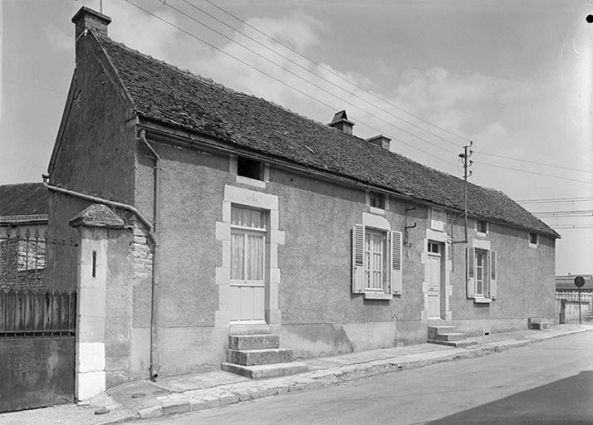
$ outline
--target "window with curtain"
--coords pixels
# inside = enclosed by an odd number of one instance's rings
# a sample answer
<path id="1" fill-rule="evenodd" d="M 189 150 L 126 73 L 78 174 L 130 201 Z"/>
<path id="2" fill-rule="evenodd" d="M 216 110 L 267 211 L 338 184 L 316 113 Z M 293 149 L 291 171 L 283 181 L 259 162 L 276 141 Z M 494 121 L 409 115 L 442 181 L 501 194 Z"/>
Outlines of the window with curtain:
<path id="1" fill-rule="evenodd" d="M 265 215 L 263 211 L 236 206 L 233 206 L 231 210 L 231 280 L 244 283 L 264 281 L 265 243 L 266 232 Z"/>

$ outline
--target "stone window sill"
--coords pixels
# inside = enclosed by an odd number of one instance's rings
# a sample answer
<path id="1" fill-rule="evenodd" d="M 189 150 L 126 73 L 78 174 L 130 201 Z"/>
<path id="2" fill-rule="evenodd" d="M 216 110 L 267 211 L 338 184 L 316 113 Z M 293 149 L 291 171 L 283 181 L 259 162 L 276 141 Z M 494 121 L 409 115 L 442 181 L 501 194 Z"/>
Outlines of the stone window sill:
<path id="1" fill-rule="evenodd" d="M 393 298 L 392 294 L 389 294 L 381 292 L 364 292 L 364 299 L 379 300 L 389 300 Z"/>
<path id="2" fill-rule="evenodd" d="M 479 304 L 490 304 L 492 300 L 489 298 L 479 297 L 475 297 L 474 299 L 474 303 Z"/>

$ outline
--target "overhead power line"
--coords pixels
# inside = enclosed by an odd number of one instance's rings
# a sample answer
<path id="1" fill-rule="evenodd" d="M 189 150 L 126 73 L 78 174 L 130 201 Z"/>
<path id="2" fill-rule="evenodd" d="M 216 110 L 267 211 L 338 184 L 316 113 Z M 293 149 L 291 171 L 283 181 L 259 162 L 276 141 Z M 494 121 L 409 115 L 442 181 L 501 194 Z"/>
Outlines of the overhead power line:
<path id="1" fill-rule="evenodd" d="M 528 160 L 522 159 L 506 156 L 479 151 L 475 151 L 476 153 L 492 157 L 515 161 L 537 165 L 551 167 L 566 170 L 586 173 L 593 174 L 593 171 L 589 170 L 585 170 L 551 164 L 549 164 Z"/>
<path id="2" fill-rule="evenodd" d="M 490 167 L 510 170 L 512 171 L 530 174 L 559 179 L 564 180 L 583 183 L 589 184 L 593 184 L 593 181 L 588 181 L 570 178 L 566 177 L 556 176 L 548 174 L 531 171 L 514 168 L 491 164 L 486 163 L 479 161 L 474 161 L 474 163 Z"/>
<path id="3" fill-rule="evenodd" d="M 516 201 L 517 203 L 526 204 L 549 203 L 558 203 L 581 202 L 588 202 L 593 201 L 593 197 L 578 197 L 576 198 L 548 198 L 534 199 L 520 200 Z"/>
<path id="4" fill-rule="evenodd" d="M 350 95 L 360 100 L 366 104 L 402 121 L 419 130 L 427 133 L 439 139 L 456 147 L 460 147 L 457 144 L 437 134 L 415 124 L 387 110 L 382 108 L 351 91 L 318 74 L 274 49 L 268 46 L 247 34 L 241 31 L 199 7 L 186 0 L 181 0 L 186 4 L 198 11 L 215 20 L 221 24 L 261 46 L 267 50 L 295 65 L 311 75 L 324 81 Z M 208 26 L 200 21 L 195 21 L 220 35 L 224 35 Z M 176 10 L 178 10 L 168 4 L 166 5 Z M 368 94 L 366 90 L 360 89 Z M 240 43 L 236 43 L 243 47 Z"/>
<path id="5" fill-rule="evenodd" d="M 532 212 L 532 214 L 581 214 L 579 215 L 588 214 L 593 214 L 593 210 L 589 209 L 587 210 L 566 210 L 546 211 L 542 211 Z"/>
<path id="6" fill-rule="evenodd" d="M 392 127 L 396 128 L 402 132 L 418 139 L 432 146 L 442 150 L 447 153 L 452 154 L 452 152 L 435 143 L 430 141 L 411 132 L 382 118 L 375 115 L 352 102 L 337 95 L 336 94 L 298 74 L 245 45 L 224 34 L 172 5 L 168 3 L 164 3 L 164 5 L 191 20 L 237 45 L 290 74 L 304 82 L 345 103 Z"/>
<path id="7" fill-rule="evenodd" d="M 124 0 L 124 1 L 150 15 L 168 25 L 174 28 L 216 50 L 246 66 L 287 87 L 307 97 L 316 102 L 329 108 L 333 111 L 339 109 L 295 87 L 243 60 L 206 41 L 192 33 L 180 27 L 136 4 L 130 0 Z M 419 151 L 429 156 L 457 167 L 457 164 L 425 151 L 412 144 L 406 142 L 400 139 L 393 137 L 392 139 L 397 141 L 409 147 Z M 363 124 L 381 134 L 381 130 L 380 130 L 368 124 L 364 123 Z"/>
<path id="8" fill-rule="evenodd" d="M 593 225 L 555 225 L 557 226 L 551 225 L 550 227 L 554 229 L 561 230 L 583 229 L 593 229 Z"/>
<path id="9" fill-rule="evenodd" d="M 271 40 L 296 54 L 304 59 L 335 76 L 341 80 L 348 83 L 375 98 L 389 105 L 394 108 L 411 116 L 421 121 L 450 135 L 458 138 L 466 142 L 471 141 L 466 137 L 462 136 L 426 120 L 419 116 L 414 114 L 399 106 L 373 93 L 368 91 L 359 85 L 345 78 L 326 66 L 317 62 L 302 54 L 288 45 L 285 44 L 242 19 L 240 18 L 209 0 L 204 0 L 209 4 L 226 14 L 232 17 L 243 24 Z M 453 144 L 457 147 L 460 147 L 454 143 L 449 141 L 449 143 Z"/>

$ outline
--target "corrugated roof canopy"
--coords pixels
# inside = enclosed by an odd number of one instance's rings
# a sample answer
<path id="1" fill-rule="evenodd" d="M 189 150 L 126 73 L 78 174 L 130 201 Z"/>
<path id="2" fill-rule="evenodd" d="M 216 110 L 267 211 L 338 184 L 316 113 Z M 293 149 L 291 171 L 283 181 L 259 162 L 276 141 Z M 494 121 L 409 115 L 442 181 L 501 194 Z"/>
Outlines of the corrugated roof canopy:
<path id="1" fill-rule="evenodd" d="M 260 98 L 233 91 L 213 82 L 132 50 L 107 38 L 97 36 L 139 115 L 148 119 L 214 137 L 222 141 L 269 156 L 279 158 L 318 170 L 344 176 L 378 188 L 459 211 L 463 210 L 464 180 L 415 162 L 401 155 L 389 152 L 358 137 L 347 134 L 292 112 Z M 557 233 L 501 192 L 469 184 L 468 194 L 470 214 L 516 226 L 553 237 L 558 237 Z"/>

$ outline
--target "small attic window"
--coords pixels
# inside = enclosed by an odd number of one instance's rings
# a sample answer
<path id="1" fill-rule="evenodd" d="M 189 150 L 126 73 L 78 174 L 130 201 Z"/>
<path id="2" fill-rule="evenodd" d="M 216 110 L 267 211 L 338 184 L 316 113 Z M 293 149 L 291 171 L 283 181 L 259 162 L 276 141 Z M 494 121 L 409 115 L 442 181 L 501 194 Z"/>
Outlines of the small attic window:
<path id="1" fill-rule="evenodd" d="M 369 206 L 372 207 L 381 209 L 385 209 L 385 195 L 380 193 L 374 192 L 370 192 L 369 195 Z"/>
<path id="2" fill-rule="evenodd" d="M 477 223 L 477 231 L 478 233 L 487 234 L 489 229 L 488 228 L 488 222 L 485 220 L 477 220 L 476 225 Z"/>
<path id="3" fill-rule="evenodd" d="M 259 161 L 246 158 L 242 157 L 237 157 L 237 175 L 249 178 L 258 180 L 262 180 L 263 172 L 263 164 Z"/>
<path id="4" fill-rule="evenodd" d="M 530 246 L 537 246 L 539 241 L 539 238 L 537 233 L 535 233 L 531 232 L 530 234 L 529 232 L 529 242 Z"/>

